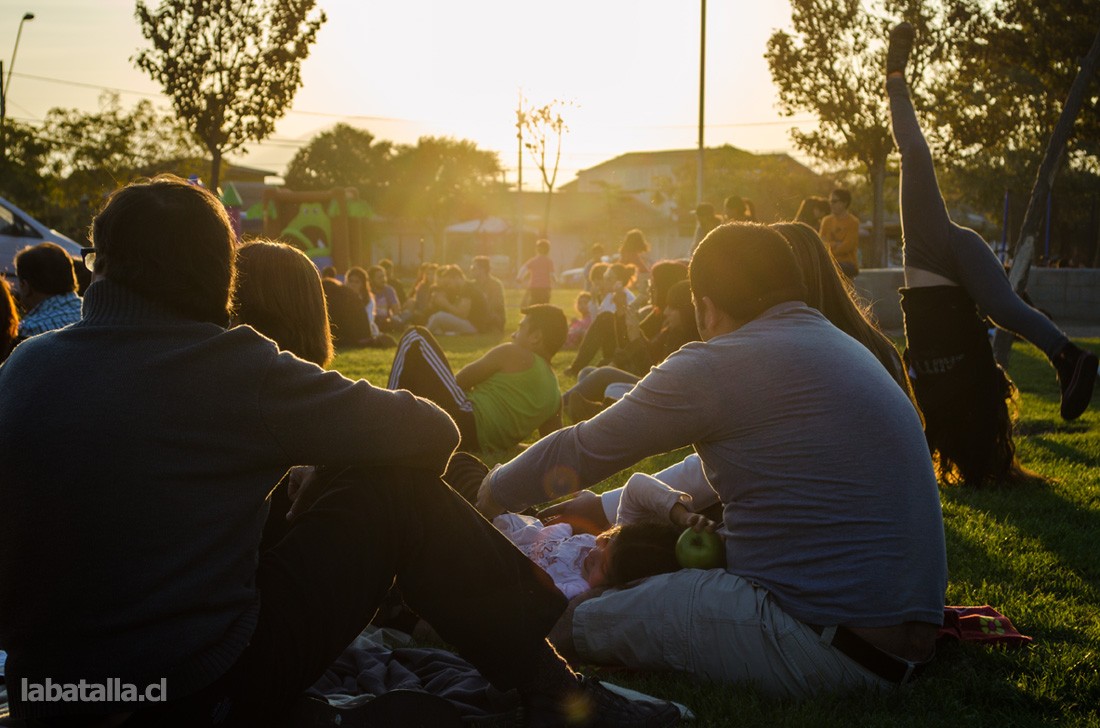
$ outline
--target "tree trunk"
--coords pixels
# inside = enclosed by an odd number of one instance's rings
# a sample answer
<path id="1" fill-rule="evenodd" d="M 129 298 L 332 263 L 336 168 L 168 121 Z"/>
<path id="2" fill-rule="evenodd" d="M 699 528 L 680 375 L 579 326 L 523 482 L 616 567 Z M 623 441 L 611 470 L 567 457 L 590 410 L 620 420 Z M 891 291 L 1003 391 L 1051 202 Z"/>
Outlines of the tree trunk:
<path id="1" fill-rule="evenodd" d="M 885 243 L 884 221 L 885 215 L 884 186 L 886 170 L 886 153 L 881 153 L 873 161 L 870 169 L 873 194 L 872 240 L 871 251 L 871 260 L 864 263 L 864 267 L 887 267 L 889 263 L 888 253 Z"/>
<path id="2" fill-rule="evenodd" d="M 1100 67 L 1100 32 L 1098 32 L 1083 62 L 1067 96 L 1062 112 L 1050 139 L 1037 175 L 1014 253 L 1013 263 L 1009 277 L 1015 291 L 1022 294 L 1026 289 L 1029 270 L 1034 254 L 1034 242 L 1045 213 L 1046 204 L 1057 173 L 1065 154 L 1066 145 L 1089 83 Z M 1012 334 L 998 328 L 995 335 L 994 354 L 1001 366 L 1007 366 L 1011 350 Z"/>
<path id="3" fill-rule="evenodd" d="M 548 187 L 544 211 L 543 226 L 542 224 L 541 238 L 548 238 L 548 232 L 551 208 L 553 189 Z"/>
<path id="4" fill-rule="evenodd" d="M 220 181 L 220 168 L 222 157 L 221 148 L 210 148 L 212 162 L 210 179 L 207 188 L 216 195 L 218 195 L 218 189 Z"/>

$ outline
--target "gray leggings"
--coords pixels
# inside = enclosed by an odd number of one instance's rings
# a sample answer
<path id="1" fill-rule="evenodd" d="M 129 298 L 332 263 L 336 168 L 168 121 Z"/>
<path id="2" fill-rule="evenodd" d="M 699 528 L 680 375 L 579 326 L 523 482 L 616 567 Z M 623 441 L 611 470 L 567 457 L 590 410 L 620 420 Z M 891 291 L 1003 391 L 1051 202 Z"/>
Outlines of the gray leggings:
<path id="1" fill-rule="evenodd" d="M 905 266 L 923 270 L 940 275 L 962 286 L 981 311 L 1000 327 L 1017 334 L 1035 345 L 1051 359 L 1068 341 L 1067 336 L 1047 317 L 1021 300 L 1012 288 L 1002 265 L 985 241 L 974 231 L 951 222 L 938 186 L 931 153 L 921 130 L 903 77 L 890 77 L 886 83 L 890 106 L 893 136 L 901 154 L 900 206 Z"/>

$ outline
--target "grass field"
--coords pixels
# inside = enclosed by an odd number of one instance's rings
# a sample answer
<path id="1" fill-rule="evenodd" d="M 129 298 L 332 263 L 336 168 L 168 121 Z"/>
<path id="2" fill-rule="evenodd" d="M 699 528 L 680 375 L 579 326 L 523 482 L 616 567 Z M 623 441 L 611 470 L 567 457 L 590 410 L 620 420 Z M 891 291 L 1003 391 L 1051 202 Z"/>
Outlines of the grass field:
<path id="1" fill-rule="evenodd" d="M 699 726 L 1042 726 L 1100 726 L 1100 449 L 1100 395 L 1082 418 L 1069 424 L 1058 418 L 1058 391 L 1054 373 L 1038 350 L 1017 342 L 1009 370 L 1020 390 L 1019 453 L 1024 464 L 1049 479 L 1048 485 L 989 489 L 941 488 L 950 575 L 946 601 L 954 605 L 990 604 L 1009 617 L 1020 631 L 1036 640 L 1028 648 L 1006 649 L 968 644 L 944 644 L 925 675 L 910 687 L 887 693 L 860 693 L 816 699 L 798 704 L 762 700 L 749 689 L 704 683 L 678 675 L 616 672 L 604 675 L 615 682 L 687 704 L 697 713 Z M 393 351 L 341 351 L 332 368 L 384 386 Z M 446 337 L 442 342 L 455 370 L 504 339 L 496 336 Z M 636 469 L 651 473 L 683 457 L 681 452 L 644 460 Z M 574 291 L 555 291 L 554 301 L 571 314 Z M 509 290 L 510 334 L 519 317 L 514 307 L 519 294 Z M 553 362 L 559 373 L 568 364 L 570 355 L 562 352 Z M 628 472 L 604 482 L 597 490 L 621 484 Z M 1100 350 L 1100 339 L 1077 342 Z"/>

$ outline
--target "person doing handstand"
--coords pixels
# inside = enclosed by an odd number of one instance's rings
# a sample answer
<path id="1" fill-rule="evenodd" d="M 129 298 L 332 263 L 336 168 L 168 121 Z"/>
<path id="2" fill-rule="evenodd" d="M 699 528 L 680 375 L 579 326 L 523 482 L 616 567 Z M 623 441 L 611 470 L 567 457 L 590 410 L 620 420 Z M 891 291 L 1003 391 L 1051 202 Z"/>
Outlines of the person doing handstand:
<path id="1" fill-rule="evenodd" d="M 1017 296 L 993 251 L 977 233 L 952 222 L 938 187 L 932 156 L 915 114 L 904 73 L 913 42 L 913 26 L 902 22 L 891 31 L 886 64 L 886 89 L 889 100 L 893 134 L 901 155 L 900 202 L 906 288 L 901 291 L 909 368 L 917 398 L 926 419 L 926 433 L 930 448 L 938 455 L 940 476 L 977 485 L 993 480 L 1012 479 L 1028 475 L 1016 462 L 1009 405 L 1016 388 L 994 360 L 985 326 L 978 309 L 999 326 L 1021 336 L 1043 351 L 1055 368 L 1061 388 L 1061 417 L 1069 421 L 1080 416 L 1089 405 L 1097 372 L 1097 356 L 1074 345 L 1052 321 Z"/>

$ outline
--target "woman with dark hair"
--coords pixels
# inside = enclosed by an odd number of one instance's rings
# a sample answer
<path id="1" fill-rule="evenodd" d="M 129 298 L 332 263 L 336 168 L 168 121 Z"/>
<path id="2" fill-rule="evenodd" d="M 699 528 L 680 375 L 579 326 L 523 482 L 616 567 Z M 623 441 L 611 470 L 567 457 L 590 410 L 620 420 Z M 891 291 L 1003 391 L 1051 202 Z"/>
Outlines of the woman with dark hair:
<path id="1" fill-rule="evenodd" d="M 933 160 L 912 105 L 904 73 L 913 41 L 913 27 L 903 22 L 891 30 L 886 65 L 886 89 L 890 106 L 893 135 L 901 154 L 900 202 L 906 287 L 902 292 L 909 370 L 926 422 L 926 435 L 942 480 L 975 485 L 1032 478 L 1017 462 L 1012 432 L 1015 386 L 994 359 L 986 328 L 977 308 L 998 325 L 1017 334 L 1042 349 L 1055 367 L 1061 387 L 1061 417 L 1070 421 L 1087 409 L 1097 375 L 1098 357 L 1075 346 L 1050 319 L 1026 304 L 1014 291 L 1001 264 L 983 239 L 975 232 L 952 223 L 938 186 Z"/>
<path id="2" fill-rule="evenodd" d="M 823 218 L 830 213 L 830 204 L 826 198 L 818 196 L 811 196 L 803 199 L 800 204 L 797 212 L 794 221 L 808 225 L 816 231 L 820 229 L 820 225 Z"/>
<path id="3" fill-rule="evenodd" d="M 731 195 L 724 200 L 723 209 L 726 222 L 751 222 L 756 221 L 754 205 L 751 200 L 735 195 Z"/>
<path id="4" fill-rule="evenodd" d="M 869 306 L 863 303 L 816 231 L 805 224 L 795 222 L 791 223 L 777 223 L 770 226 L 787 240 L 795 254 L 807 289 L 806 303 L 819 311 L 835 326 L 864 345 L 882 364 L 899 385 L 915 402 L 903 362 L 894 344 L 876 325 Z"/>
<path id="5" fill-rule="evenodd" d="M 355 296 L 347 296 L 349 302 L 354 302 L 356 306 L 347 305 L 346 316 L 351 316 L 355 322 L 352 327 L 355 333 L 355 339 L 347 343 L 372 348 L 391 348 L 396 346 L 396 340 L 392 337 L 382 333 L 377 322 L 378 300 L 374 294 L 368 271 L 358 266 L 353 266 L 346 271 L 344 288 Z M 331 285 L 325 287 L 329 306 L 330 319 L 335 315 L 333 297 L 329 295 L 332 290 Z M 343 344 L 340 330 L 334 330 L 334 336 L 339 343 Z"/>
<path id="6" fill-rule="evenodd" d="M 699 339 L 691 296 L 690 282 L 682 280 L 673 285 L 664 295 L 661 307 L 646 320 L 660 318 L 660 328 L 652 334 L 645 334 L 635 312 L 627 311 L 623 323 L 626 343 L 616 351 L 609 366 L 581 369 L 576 385 L 565 393 L 564 402 L 572 421 L 577 422 L 590 418 L 606 407 L 608 403 L 619 398 L 654 366 L 685 344 Z"/>
<path id="7" fill-rule="evenodd" d="M 326 366 L 332 359 L 333 349 L 325 298 L 317 269 L 306 255 L 296 248 L 282 243 L 265 241 L 247 243 L 239 249 L 237 257 L 237 282 L 232 295 L 233 323 L 248 325 L 274 341 L 280 348 L 321 366 Z"/>
<path id="8" fill-rule="evenodd" d="M 565 371 L 565 375 L 574 377 L 602 350 L 605 363 L 609 363 L 617 347 L 617 320 L 624 317 L 636 298 L 630 286 L 635 279 L 635 266 L 615 263 L 606 267 L 603 278 L 604 285 L 602 296 L 597 304 L 594 297 L 593 321 L 587 330 L 572 364 Z"/>
<path id="9" fill-rule="evenodd" d="M 627 232 L 619 248 L 619 263 L 630 266 L 635 266 L 637 289 L 640 294 L 644 295 L 649 284 L 650 270 L 650 265 L 646 254 L 650 251 L 650 246 L 643 233 L 640 229 L 633 229 Z"/>
<path id="10" fill-rule="evenodd" d="M 14 301 L 6 278 L 0 276 L 0 362 L 5 361 L 18 339 L 19 315 Z"/>

